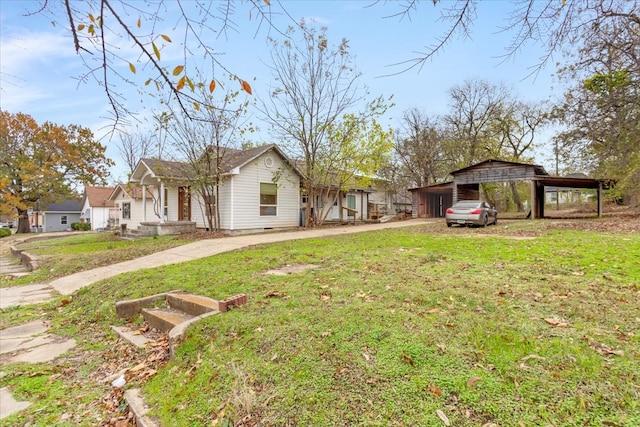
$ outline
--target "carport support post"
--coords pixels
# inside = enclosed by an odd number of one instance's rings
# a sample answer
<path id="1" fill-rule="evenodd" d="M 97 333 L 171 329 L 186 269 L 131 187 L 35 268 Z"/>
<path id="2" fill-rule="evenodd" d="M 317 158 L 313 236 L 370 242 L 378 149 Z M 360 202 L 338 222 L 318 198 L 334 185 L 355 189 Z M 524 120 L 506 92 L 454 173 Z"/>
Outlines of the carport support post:
<path id="1" fill-rule="evenodd" d="M 531 179 L 530 184 L 530 207 L 531 217 L 529 218 L 533 219 L 537 218 L 537 202 L 536 181 Z"/>
<path id="2" fill-rule="evenodd" d="M 601 217 L 603 213 L 603 200 L 602 195 L 603 185 L 603 181 L 599 180 L 598 184 L 597 193 L 597 211 L 598 217 Z"/>

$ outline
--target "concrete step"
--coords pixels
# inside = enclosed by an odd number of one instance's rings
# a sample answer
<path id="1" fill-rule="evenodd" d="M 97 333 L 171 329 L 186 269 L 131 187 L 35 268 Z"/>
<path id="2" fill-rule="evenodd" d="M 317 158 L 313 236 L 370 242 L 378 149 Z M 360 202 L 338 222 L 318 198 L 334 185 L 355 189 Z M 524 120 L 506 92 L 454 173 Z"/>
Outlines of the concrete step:
<path id="1" fill-rule="evenodd" d="M 174 327 L 195 317 L 182 311 L 173 309 L 154 309 L 146 308 L 141 311 L 144 318 L 151 327 L 163 332 L 168 332 Z"/>
<path id="2" fill-rule="evenodd" d="M 217 311 L 219 310 L 219 302 L 211 298 L 199 295 L 175 293 L 170 293 L 165 296 L 170 308 L 184 312 L 190 315 L 197 316 L 207 313 Z"/>

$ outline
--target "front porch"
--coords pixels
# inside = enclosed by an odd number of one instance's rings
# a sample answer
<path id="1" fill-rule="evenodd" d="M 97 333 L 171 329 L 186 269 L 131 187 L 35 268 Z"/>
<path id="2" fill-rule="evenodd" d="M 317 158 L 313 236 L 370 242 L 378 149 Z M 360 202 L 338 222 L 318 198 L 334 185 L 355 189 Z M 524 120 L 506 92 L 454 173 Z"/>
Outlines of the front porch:
<path id="1" fill-rule="evenodd" d="M 192 221 L 167 221 L 163 222 L 141 222 L 137 229 L 127 229 L 126 226 L 121 227 L 122 236 L 155 236 L 176 235 L 196 232 L 196 222 Z"/>

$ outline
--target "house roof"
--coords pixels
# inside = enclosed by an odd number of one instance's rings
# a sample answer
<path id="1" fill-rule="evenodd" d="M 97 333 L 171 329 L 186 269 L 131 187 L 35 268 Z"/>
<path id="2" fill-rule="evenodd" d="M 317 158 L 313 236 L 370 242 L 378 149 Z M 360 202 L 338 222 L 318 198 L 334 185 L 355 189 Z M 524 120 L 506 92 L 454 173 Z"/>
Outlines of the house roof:
<path id="1" fill-rule="evenodd" d="M 84 204 L 87 199 L 90 207 L 114 207 L 114 203 L 110 200 L 110 196 L 114 189 L 114 187 L 101 187 L 85 185 L 84 192 L 84 198 L 82 202 Z"/>
<path id="2" fill-rule="evenodd" d="M 119 192 L 121 192 L 125 194 L 129 197 L 136 200 L 142 198 L 142 186 L 135 183 L 131 183 L 123 184 L 121 183 L 116 186 L 112 192 L 109 199 L 113 202 Z M 153 198 L 153 192 L 148 186 L 146 189 L 146 195 L 149 199 Z"/>
<path id="3" fill-rule="evenodd" d="M 190 170 L 189 163 L 150 158 L 144 158 L 139 162 L 131 176 L 131 180 L 135 182 L 140 182 L 150 171 L 156 178 L 161 178 L 179 180 L 185 180 L 189 179 L 188 174 Z M 222 156 L 220 166 L 221 174 L 226 175 L 230 174 L 235 170 L 241 168 L 269 151 L 274 151 L 281 157 L 298 173 L 299 173 L 295 166 L 281 150 L 276 144 L 270 144 L 246 150 L 228 148 L 222 149 Z"/>
<path id="4" fill-rule="evenodd" d="M 535 175 L 549 175 L 543 167 L 539 165 L 506 161 L 494 159 L 489 159 L 482 162 L 477 163 L 461 169 L 449 173 L 452 175 L 454 175 L 469 171 L 470 170 L 478 168 L 483 168 L 487 166 L 495 167 L 500 165 L 507 166 L 518 166 L 533 167 Z"/>
<path id="5" fill-rule="evenodd" d="M 42 211 L 47 212 L 72 213 L 80 213 L 82 206 L 82 200 L 78 199 L 71 199 L 60 202 L 48 204 Z"/>

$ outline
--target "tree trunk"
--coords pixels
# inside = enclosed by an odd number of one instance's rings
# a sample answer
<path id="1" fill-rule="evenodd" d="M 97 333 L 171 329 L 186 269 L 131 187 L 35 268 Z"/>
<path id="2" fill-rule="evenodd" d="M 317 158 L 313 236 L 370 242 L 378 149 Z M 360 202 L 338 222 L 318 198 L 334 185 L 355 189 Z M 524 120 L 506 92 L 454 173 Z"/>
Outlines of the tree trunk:
<path id="1" fill-rule="evenodd" d="M 517 208 L 517 212 L 523 212 L 524 210 L 517 187 L 516 182 L 511 181 L 509 184 L 512 192 L 513 198 Z"/>
<path id="2" fill-rule="evenodd" d="M 29 218 L 27 210 L 18 210 L 18 223 L 16 233 L 30 233 L 31 229 L 29 222 Z"/>

